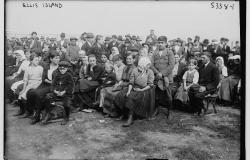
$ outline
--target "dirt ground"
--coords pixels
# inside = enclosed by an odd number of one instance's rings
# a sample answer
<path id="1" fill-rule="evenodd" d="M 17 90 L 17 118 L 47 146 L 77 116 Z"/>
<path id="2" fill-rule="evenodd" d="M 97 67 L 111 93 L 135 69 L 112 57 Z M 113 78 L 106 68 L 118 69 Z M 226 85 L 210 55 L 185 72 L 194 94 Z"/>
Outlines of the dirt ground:
<path id="1" fill-rule="evenodd" d="M 29 119 L 21 119 L 13 116 L 19 109 L 10 105 L 6 105 L 6 158 L 10 160 L 21 159 L 29 160 L 56 159 L 69 159 L 120 160 L 118 159 L 127 160 L 154 159 L 152 158 L 175 160 L 220 160 L 237 160 L 240 156 L 240 110 L 229 107 L 217 107 L 218 113 L 214 114 L 211 107 L 207 115 L 200 117 L 179 111 L 173 111 L 171 120 L 167 120 L 163 114 L 159 114 L 154 120 L 138 120 L 129 128 L 121 128 L 122 122 L 109 118 L 104 118 L 99 112 L 87 113 L 81 112 L 72 114 L 70 122 L 65 126 L 60 125 L 61 118 L 46 126 L 36 125 L 29 125 Z"/>

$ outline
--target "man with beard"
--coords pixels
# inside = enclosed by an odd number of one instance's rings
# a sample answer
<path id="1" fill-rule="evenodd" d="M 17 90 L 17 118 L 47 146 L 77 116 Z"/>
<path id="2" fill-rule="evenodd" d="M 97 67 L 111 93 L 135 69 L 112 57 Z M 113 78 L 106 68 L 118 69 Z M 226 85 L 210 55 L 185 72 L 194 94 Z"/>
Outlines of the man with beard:
<path id="1" fill-rule="evenodd" d="M 218 83 L 219 83 L 219 69 L 210 61 L 211 55 L 209 52 L 204 52 L 201 57 L 202 65 L 198 70 L 199 74 L 199 79 L 198 84 L 200 85 L 194 85 L 189 89 L 188 93 L 190 101 L 190 105 L 194 110 L 196 112 L 200 115 L 203 108 L 205 112 L 206 110 L 203 103 L 203 101 L 204 97 L 208 94 L 212 94 L 216 91 Z"/>
<path id="2" fill-rule="evenodd" d="M 168 106 L 170 109 L 172 106 L 172 97 L 170 85 L 173 81 L 172 71 L 174 67 L 175 61 L 173 52 L 170 49 L 166 48 L 167 42 L 167 37 L 165 36 L 160 36 L 158 39 L 158 46 L 152 58 L 152 69 L 155 74 L 155 76 L 158 81 L 157 83 L 164 81 L 162 83 L 164 87 L 161 89 L 166 91 L 166 95 L 165 99 Z M 158 87 L 159 88 L 160 88 L 159 84 Z"/>

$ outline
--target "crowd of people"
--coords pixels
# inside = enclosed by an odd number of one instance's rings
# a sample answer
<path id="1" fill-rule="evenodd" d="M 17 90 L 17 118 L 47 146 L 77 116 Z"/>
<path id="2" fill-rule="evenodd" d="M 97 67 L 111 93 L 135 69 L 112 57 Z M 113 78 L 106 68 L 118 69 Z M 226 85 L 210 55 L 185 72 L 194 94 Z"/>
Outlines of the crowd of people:
<path id="1" fill-rule="evenodd" d="M 188 106 L 199 115 L 206 110 L 203 101 L 204 97 L 209 94 L 218 94 L 218 103 L 223 103 L 228 105 L 240 100 L 239 95 L 241 87 L 241 81 L 240 46 L 238 40 L 231 49 L 228 45 L 228 38 L 221 38 L 219 42 L 215 39 L 211 40 L 205 39 L 201 41 L 199 36 L 185 40 L 179 39 L 168 40 L 166 36 L 156 36 L 154 30 L 150 30 L 150 33 L 143 44 L 139 36 L 128 34 L 124 37 L 120 35 L 104 36 L 91 33 L 83 33 L 80 38 L 72 37 L 68 40 L 63 32 L 60 35 L 60 40 L 53 38 L 38 37 L 36 32 L 32 32 L 29 38 L 25 37 L 17 38 L 5 39 L 5 93 L 7 102 L 15 104 L 21 108 L 15 116 L 19 116 L 25 118 L 31 118 L 31 124 L 35 124 L 39 122 L 44 125 L 50 121 L 52 109 L 56 106 L 64 107 L 62 126 L 68 123 L 71 112 L 84 111 L 88 111 L 93 108 L 101 112 L 106 117 L 112 117 L 120 120 L 127 118 L 127 122 L 122 125 L 125 127 L 131 126 L 135 117 L 150 118 L 156 116 L 159 106 L 171 108 L 177 105 L 184 108 Z M 163 99 L 165 104 L 157 103 Z"/>

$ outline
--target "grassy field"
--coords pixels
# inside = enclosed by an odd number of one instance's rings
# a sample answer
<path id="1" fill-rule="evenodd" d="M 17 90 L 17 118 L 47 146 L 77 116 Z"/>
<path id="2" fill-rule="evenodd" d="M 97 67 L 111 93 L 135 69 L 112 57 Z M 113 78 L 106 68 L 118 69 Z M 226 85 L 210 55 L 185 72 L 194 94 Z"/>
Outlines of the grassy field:
<path id="1" fill-rule="evenodd" d="M 6 156 L 9 160 L 22 159 L 28 159 L 32 160 L 39 159 L 89 159 L 100 160 L 104 159 L 111 160 L 135 160 L 155 158 L 161 159 L 178 160 L 237 160 L 240 156 L 240 110 L 229 107 L 218 107 L 218 113 L 214 115 L 210 109 L 207 115 L 199 117 L 191 114 L 178 111 L 173 111 L 171 120 L 167 120 L 163 114 L 159 114 L 155 119 L 150 121 L 146 120 L 137 120 L 130 128 L 121 128 L 122 122 L 109 118 L 104 118 L 99 112 L 87 113 L 81 112 L 72 114 L 70 122 L 65 126 L 60 125 L 60 119 L 53 122 L 46 126 L 36 125 L 29 125 L 29 119 L 22 119 L 12 116 L 19 109 L 10 105 L 6 105 Z"/>

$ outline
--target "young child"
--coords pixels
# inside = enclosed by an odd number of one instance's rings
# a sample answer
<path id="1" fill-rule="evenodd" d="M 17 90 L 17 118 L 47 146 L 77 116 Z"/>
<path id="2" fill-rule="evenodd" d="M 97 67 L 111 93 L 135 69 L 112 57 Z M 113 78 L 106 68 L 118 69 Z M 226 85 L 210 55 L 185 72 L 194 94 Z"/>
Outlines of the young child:
<path id="1" fill-rule="evenodd" d="M 98 97 L 98 92 L 100 92 L 99 100 L 98 102 L 98 98 L 96 98 L 97 100 L 94 104 L 94 105 L 98 105 L 99 103 L 99 107 L 102 107 L 104 99 L 103 88 L 113 86 L 116 82 L 116 74 L 114 72 L 114 68 L 112 64 L 110 63 L 106 63 L 105 66 L 105 71 L 101 79 L 102 79 L 102 85 L 96 89 L 96 94 L 97 96 L 95 97 Z"/>
<path id="2" fill-rule="evenodd" d="M 45 118 L 42 122 L 42 124 L 47 124 L 50 118 L 50 110 L 51 106 L 55 100 L 62 100 L 65 113 L 64 115 L 64 119 L 61 124 L 61 125 L 65 125 L 69 121 L 70 109 L 71 102 L 71 98 L 73 91 L 74 85 L 73 76 L 69 69 L 71 66 L 69 62 L 65 61 L 61 61 L 60 63 L 59 61 L 59 71 L 55 76 L 52 81 L 51 91 L 53 92 L 47 94 L 45 98 L 45 104 L 46 108 L 45 109 L 46 113 L 46 117 Z"/>
<path id="3" fill-rule="evenodd" d="M 190 59 L 188 65 L 188 70 L 184 73 L 183 78 L 183 84 L 179 87 L 175 96 L 174 99 L 179 100 L 183 104 L 187 104 L 188 100 L 188 92 L 187 92 L 192 85 L 198 84 L 199 76 L 199 74 L 197 70 L 196 71 L 197 64 L 197 60 L 193 59 Z"/>
<path id="4" fill-rule="evenodd" d="M 87 72 L 88 60 L 88 56 L 83 56 L 82 59 L 82 63 L 79 74 L 79 78 L 82 79 L 83 77 L 83 79 L 87 78 Z"/>

